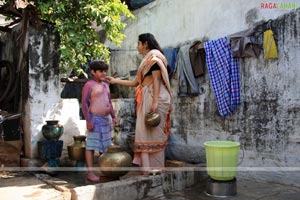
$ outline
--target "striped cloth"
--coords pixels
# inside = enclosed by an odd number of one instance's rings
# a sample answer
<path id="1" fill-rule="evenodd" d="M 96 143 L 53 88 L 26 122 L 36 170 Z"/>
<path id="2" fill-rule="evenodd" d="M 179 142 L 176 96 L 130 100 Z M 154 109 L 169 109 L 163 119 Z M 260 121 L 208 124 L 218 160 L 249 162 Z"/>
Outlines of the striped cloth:
<path id="1" fill-rule="evenodd" d="M 107 152 L 108 148 L 112 143 L 112 139 L 111 130 L 112 132 L 111 126 L 110 119 L 109 115 L 104 116 L 102 115 L 95 115 L 93 113 L 91 119 L 94 124 L 94 130 L 90 132 L 88 132 L 86 143 L 86 149 L 89 150 L 96 150 L 102 153 L 103 153 Z"/>
<path id="2" fill-rule="evenodd" d="M 230 50 L 230 45 L 227 41 L 227 37 L 223 37 L 218 39 L 210 41 L 204 43 L 204 46 L 206 54 L 206 62 L 209 73 L 210 79 L 214 93 L 216 98 L 218 110 L 221 116 L 226 116 L 229 114 L 235 112 L 236 106 L 240 104 L 240 93 L 239 72 L 239 68 L 238 59 L 232 57 Z"/>

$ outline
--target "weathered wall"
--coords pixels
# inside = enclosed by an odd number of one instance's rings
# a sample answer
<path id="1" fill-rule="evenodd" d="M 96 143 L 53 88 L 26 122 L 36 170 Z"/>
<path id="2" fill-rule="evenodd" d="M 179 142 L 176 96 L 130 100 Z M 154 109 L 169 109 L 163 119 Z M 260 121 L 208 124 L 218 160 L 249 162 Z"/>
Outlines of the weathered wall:
<path id="1" fill-rule="evenodd" d="M 300 17 L 299 10 L 293 11 L 289 9 L 260 9 L 260 1 L 250 1 L 246 3 L 241 0 L 217 0 L 213 1 L 203 0 L 191 0 L 187 1 L 175 0 L 158 0 L 134 12 L 137 18 L 129 23 L 125 31 L 127 37 L 121 47 L 112 52 L 111 67 L 113 72 L 117 72 L 122 76 L 126 76 L 129 71 L 137 68 L 141 58 L 135 50 L 139 33 L 150 32 L 154 34 L 163 48 L 168 47 L 179 47 L 185 43 L 204 38 L 213 39 L 231 34 L 254 26 L 263 20 L 276 19 L 271 25 L 278 41 L 279 59 L 275 60 L 264 60 L 262 53 L 258 58 L 240 59 L 240 73 L 242 102 L 235 114 L 225 118 L 218 115 L 215 99 L 211 88 L 208 74 L 197 79 L 202 93 L 198 97 L 177 98 L 178 86 L 177 80 L 172 79 L 171 83 L 174 97 L 171 130 L 171 135 L 167 151 L 167 156 L 172 159 L 176 159 L 191 162 L 205 162 L 205 155 L 204 142 L 214 140 L 226 140 L 239 141 L 244 152 L 244 159 L 241 165 L 240 175 L 254 178 L 300 185 L 300 175 L 288 167 L 294 167 L 299 170 L 300 160 L 298 155 L 300 151 L 299 112 L 299 79 L 300 71 L 298 65 L 299 61 L 299 21 Z M 121 88 L 121 94 L 133 96 L 133 89 Z M 267 167 L 276 167 L 273 174 L 264 173 L 272 170 Z M 300 0 L 292 2 L 300 5 Z M 276 18 L 285 13 L 289 13 L 283 16 Z M 251 167 L 251 171 L 244 167 Z"/>
<path id="2" fill-rule="evenodd" d="M 25 105 L 25 134 L 25 156 L 28 158 L 32 158 L 37 157 L 37 142 L 43 138 L 41 131 L 42 126 L 45 121 L 47 112 L 59 100 L 58 98 L 59 78 L 58 76 L 59 72 L 59 67 L 58 63 L 59 59 L 59 55 L 57 51 L 57 36 L 52 33 L 49 27 L 46 26 L 38 30 L 32 26 L 29 33 L 29 47 L 28 51 L 29 69 L 29 83 L 28 87 L 29 94 L 28 99 Z"/>
<path id="3" fill-rule="evenodd" d="M 22 166 L 39 166 L 38 147 L 37 143 L 41 140 L 45 140 L 41 132 L 42 126 L 46 124 L 45 120 L 59 120 L 59 123 L 64 126 L 64 132 L 60 140 L 64 140 L 64 151 L 66 151 L 66 146 L 71 144 L 73 141 L 72 135 L 85 134 L 85 121 L 79 119 L 79 104 L 77 99 L 60 99 L 61 86 L 59 70 L 59 62 L 60 58 L 59 51 L 59 39 L 58 35 L 54 34 L 52 25 L 46 25 L 41 28 L 37 29 L 33 27 L 30 28 L 28 43 L 29 41 L 28 59 L 29 63 L 28 96 L 25 106 L 24 127 L 25 157 L 22 161 Z"/>
<path id="4" fill-rule="evenodd" d="M 114 145 L 115 144 L 120 145 L 123 149 L 132 154 L 133 152 L 132 148 L 134 137 L 134 132 L 136 120 L 134 99 L 129 98 L 127 99 L 112 99 L 112 104 L 114 108 L 116 116 L 118 120 L 119 126 L 114 128 L 113 133 L 112 131 Z"/>

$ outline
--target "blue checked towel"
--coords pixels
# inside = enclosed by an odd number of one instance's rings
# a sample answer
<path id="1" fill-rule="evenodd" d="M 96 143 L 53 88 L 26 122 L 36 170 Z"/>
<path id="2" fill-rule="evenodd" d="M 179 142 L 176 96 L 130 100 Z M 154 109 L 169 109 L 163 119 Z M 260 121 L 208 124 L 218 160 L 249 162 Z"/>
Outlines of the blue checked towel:
<path id="1" fill-rule="evenodd" d="M 236 106 L 240 104 L 240 94 L 239 71 L 239 66 L 238 59 L 232 57 L 230 49 L 230 45 L 227 41 L 227 37 L 223 37 L 218 39 L 210 41 L 204 43 L 204 46 L 206 54 L 206 63 L 208 70 L 213 90 L 216 98 L 218 110 L 221 116 L 226 116 L 229 114 L 235 112 Z"/>
<path id="2" fill-rule="evenodd" d="M 109 146 L 112 145 L 112 141 L 110 117 L 109 115 L 92 114 L 91 116 L 91 120 L 94 124 L 94 128 L 93 131 L 89 131 L 86 142 L 86 149 L 89 150 L 96 150 L 100 152 L 100 153 L 104 153 L 107 152 Z"/>

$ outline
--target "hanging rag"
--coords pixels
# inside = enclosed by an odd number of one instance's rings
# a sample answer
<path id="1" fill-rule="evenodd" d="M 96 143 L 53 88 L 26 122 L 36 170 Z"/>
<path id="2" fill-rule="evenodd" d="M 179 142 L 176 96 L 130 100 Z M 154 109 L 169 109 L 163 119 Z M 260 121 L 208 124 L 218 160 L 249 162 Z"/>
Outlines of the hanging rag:
<path id="1" fill-rule="evenodd" d="M 193 72 L 189 55 L 189 52 L 190 44 L 188 45 L 181 46 L 178 53 L 176 65 L 176 69 L 178 74 L 179 86 L 179 91 L 178 95 L 182 97 L 187 96 L 195 96 L 199 95 L 199 86 L 196 80 Z"/>
<path id="2" fill-rule="evenodd" d="M 273 31 L 270 29 L 266 31 L 265 30 L 264 35 L 263 47 L 264 49 L 264 58 L 267 59 L 271 59 L 278 58 L 278 53 L 276 43 L 273 36 Z"/>
<path id="3" fill-rule="evenodd" d="M 170 67 L 169 77 L 170 81 L 172 76 L 173 75 L 176 63 L 177 53 L 178 49 L 174 48 L 164 48 L 163 50 L 164 56 L 165 56 Z"/>
<path id="4" fill-rule="evenodd" d="M 191 46 L 189 50 L 189 54 L 192 67 L 194 74 L 195 77 L 198 77 L 204 75 L 205 65 L 205 52 L 203 43 L 200 41 L 195 41 Z"/>
<path id="5" fill-rule="evenodd" d="M 235 58 L 254 57 L 258 57 L 259 54 L 261 50 L 261 46 L 258 41 L 257 37 L 253 35 L 255 35 L 255 29 L 251 28 L 244 31 L 239 32 L 228 36 L 227 37 L 230 44 L 232 56 Z"/>
<path id="6" fill-rule="evenodd" d="M 233 57 L 230 50 L 230 46 L 226 37 L 223 37 L 218 39 L 210 41 L 204 43 L 204 47 L 206 52 L 206 62 L 212 87 L 216 98 L 218 110 L 221 116 L 226 116 L 229 114 L 234 112 L 236 108 L 240 103 L 240 99 L 239 66 L 238 59 L 234 58 Z"/>

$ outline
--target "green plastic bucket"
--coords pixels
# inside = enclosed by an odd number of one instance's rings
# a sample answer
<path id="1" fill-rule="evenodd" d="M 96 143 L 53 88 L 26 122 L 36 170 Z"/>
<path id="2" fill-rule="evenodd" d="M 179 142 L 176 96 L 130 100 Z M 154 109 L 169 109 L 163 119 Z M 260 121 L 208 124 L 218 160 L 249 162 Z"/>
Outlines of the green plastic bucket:
<path id="1" fill-rule="evenodd" d="M 226 181 L 231 180 L 235 178 L 237 174 L 237 170 L 236 170 L 238 163 L 238 155 L 240 144 L 239 142 L 225 141 L 210 141 L 204 143 L 205 147 L 206 154 L 207 168 L 207 172 L 210 177 L 215 180 Z"/>

